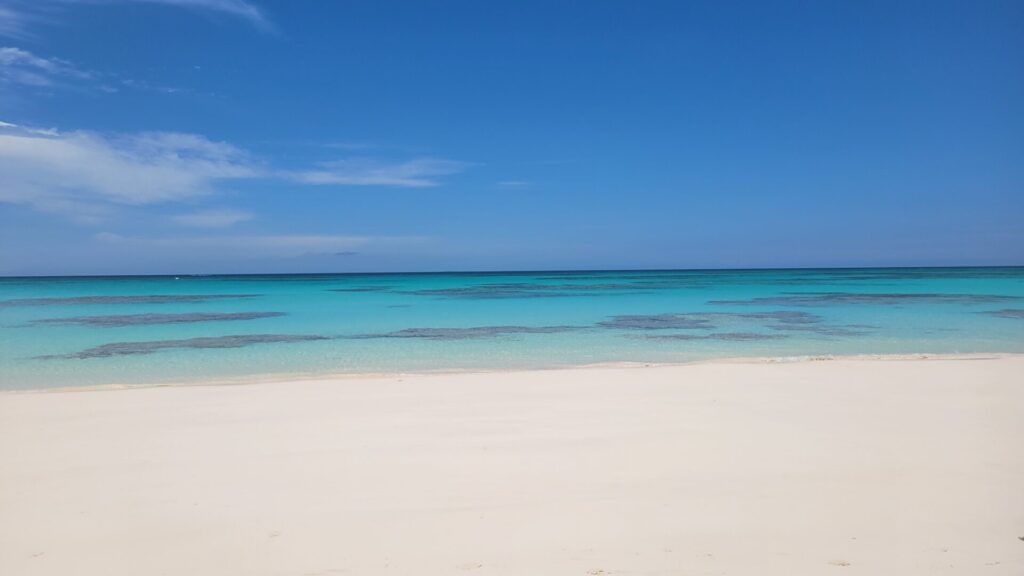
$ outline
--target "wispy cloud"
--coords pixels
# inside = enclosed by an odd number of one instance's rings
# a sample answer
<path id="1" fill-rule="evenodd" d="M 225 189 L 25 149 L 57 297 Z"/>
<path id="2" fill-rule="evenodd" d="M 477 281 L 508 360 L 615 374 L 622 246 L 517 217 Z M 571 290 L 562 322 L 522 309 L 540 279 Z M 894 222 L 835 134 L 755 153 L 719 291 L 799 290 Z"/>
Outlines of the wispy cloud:
<path id="1" fill-rule="evenodd" d="M 0 47 L 0 89 L 6 86 L 11 88 L 29 91 L 33 89 L 117 92 L 123 89 L 139 91 L 158 92 L 167 94 L 186 91 L 180 89 L 124 77 L 118 74 L 84 69 L 67 60 L 59 58 L 39 56 L 20 47 Z"/>
<path id="2" fill-rule="evenodd" d="M 449 160 L 422 158 L 400 161 L 377 160 L 364 158 L 339 160 L 318 165 L 315 169 L 276 169 L 271 162 L 259 161 L 243 149 L 196 134 L 161 132 L 117 134 L 32 128 L 0 121 L 0 173 L 4 176 L 0 190 L 0 202 L 27 206 L 38 210 L 72 215 L 79 220 L 93 222 L 101 219 L 118 206 L 137 206 L 189 200 L 213 194 L 221 182 L 243 180 L 287 181 L 311 185 L 402 187 L 430 187 L 440 185 L 440 177 L 462 171 L 468 164 Z M 224 209 L 200 209 L 196 212 L 173 217 L 181 225 L 212 228 L 229 226 L 253 217 L 247 212 Z"/>
<path id="3" fill-rule="evenodd" d="M 405 161 L 391 162 L 365 158 L 354 158 L 321 163 L 317 169 L 290 173 L 291 177 L 306 184 L 371 186 L 376 185 L 406 187 L 430 187 L 438 185 L 437 177 L 458 173 L 466 169 L 466 163 L 432 158 L 419 158 Z"/>
<path id="4" fill-rule="evenodd" d="M 347 253 L 355 250 L 390 249 L 418 245 L 429 242 L 429 238 L 418 236 L 360 236 L 338 235 L 246 235 L 212 236 L 160 237 L 155 238 L 127 236 L 106 232 L 94 235 L 96 240 L 103 243 L 127 247 L 144 248 L 184 249 L 191 252 L 208 250 L 221 256 L 237 254 L 248 258 L 271 257 L 287 257 Z"/>
<path id="5" fill-rule="evenodd" d="M 172 217 L 173 221 L 181 225 L 186 226 L 204 228 L 225 228 L 244 221 L 252 220 L 256 215 L 246 211 L 231 209 L 209 209 L 196 211 L 191 213 L 181 214 Z"/>
<path id="6" fill-rule="evenodd" d="M 251 3 L 244 0 L 105 0 L 109 2 L 134 2 L 156 4 L 206 10 L 227 14 L 244 20 L 264 31 L 273 31 L 274 27 L 262 9 Z"/>
<path id="7" fill-rule="evenodd" d="M 140 3 L 160 5 L 222 14 L 242 20 L 265 32 L 275 32 L 275 27 L 262 8 L 251 2 L 244 0 L 33 0 L 29 2 L 14 0 L 5 0 L 5 5 L 0 7 L 0 36 L 22 39 L 31 36 L 29 29 L 38 22 L 54 23 L 63 20 L 60 16 L 61 8 L 77 5 L 84 6 L 90 5 Z"/>
<path id="8" fill-rule="evenodd" d="M 6 83 L 40 87 L 48 87 L 62 82 L 88 80 L 92 79 L 96 76 L 91 72 L 78 69 L 70 63 L 61 59 L 40 57 L 28 51 L 14 47 L 0 47 L 0 82 Z"/>
<path id="9" fill-rule="evenodd" d="M 0 6 L 0 36 L 15 38 L 23 38 L 27 36 L 27 31 L 30 19 L 28 15 L 21 11 L 9 6 Z"/>
<path id="10" fill-rule="evenodd" d="M 0 128 L 0 173 L 4 173 L 4 185 L 0 189 L 0 202 L 27 205 L 40 210 L 58 212 L 77 212 L 86 206 L 93 206 L 85 215 L 94 215 L 101 204 L 141 205 L 186 199 L 211 193 L 214 182 L 227 179 L 254 178 L 262 172 L 242 151 L 226 143 L 215 142 L 198 135 L 174 133 L 145 133 L 123 136 L 108 136 L 85 131 L 62 132 L 8 126 Z"/>

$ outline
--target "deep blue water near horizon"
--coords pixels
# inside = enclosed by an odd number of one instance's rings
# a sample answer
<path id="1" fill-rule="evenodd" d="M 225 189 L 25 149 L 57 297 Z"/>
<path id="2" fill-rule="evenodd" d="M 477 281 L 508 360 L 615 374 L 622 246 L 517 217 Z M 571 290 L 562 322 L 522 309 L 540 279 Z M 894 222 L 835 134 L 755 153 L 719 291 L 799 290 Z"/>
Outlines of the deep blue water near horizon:
<path id="1" fill-rule="evenodd" d="M 299 274 L 293 275 L 0 278 L 0 390 L 94 385 L 180 383 L 279 375 L 561 367 L 606 362 L 681 362 L 731 357 L 793 357 L 817 355 L 1024 352 L 1024 267 L 944 268 L 578 271 L 382 274 Z"/>

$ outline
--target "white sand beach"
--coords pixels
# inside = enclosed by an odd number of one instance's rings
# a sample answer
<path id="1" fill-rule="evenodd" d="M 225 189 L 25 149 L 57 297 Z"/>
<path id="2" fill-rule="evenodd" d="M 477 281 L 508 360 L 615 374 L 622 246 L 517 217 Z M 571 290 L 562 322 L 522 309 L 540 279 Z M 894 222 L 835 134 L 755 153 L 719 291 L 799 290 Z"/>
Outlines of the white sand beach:
<path id="1" fill-rule="evenodd" d="M 777 363 L 713 363 L 671 367 L 597 368 L 505 373 L 374 377 L 224 386 L 157 387 L 123 390 L 0 394 L 0 575 L 334 575 L 355 574 L 648 575 L 720 574 L 755 575 L 1024 575 L 1024 357 L 1005 356 L 991 359 L 855 360 Z"/>

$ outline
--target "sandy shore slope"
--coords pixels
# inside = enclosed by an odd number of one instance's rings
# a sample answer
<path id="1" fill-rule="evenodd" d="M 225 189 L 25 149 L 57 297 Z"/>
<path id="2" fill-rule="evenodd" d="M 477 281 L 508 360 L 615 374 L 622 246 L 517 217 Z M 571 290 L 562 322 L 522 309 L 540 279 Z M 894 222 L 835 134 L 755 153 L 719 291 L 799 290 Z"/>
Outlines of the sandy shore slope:
<path id="1" fill-rule="evenodd" d="M 0 575 L 218 575 L 473 574 L 532 575 L 843 575 L 1024 575 L 1024 430 L 1024 357 L 983 360 L 837 361 L 775 364 L 729 363 L 653 368 L 624 368 L 371 378 L 264 384 L 0 395 Z"/>

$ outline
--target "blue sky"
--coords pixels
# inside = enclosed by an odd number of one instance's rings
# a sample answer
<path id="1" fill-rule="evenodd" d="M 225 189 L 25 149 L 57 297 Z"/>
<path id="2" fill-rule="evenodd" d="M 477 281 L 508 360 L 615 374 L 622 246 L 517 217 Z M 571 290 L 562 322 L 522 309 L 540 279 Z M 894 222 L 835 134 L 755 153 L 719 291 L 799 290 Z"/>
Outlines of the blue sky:
<path id="1" fill-rule="evenodd" d="M 0 274 L 69 274 L 929 265 L 1024 264 L 1024 2 L 1002 2 L 579 2 L 167 0 L 0 0 Z"/>

